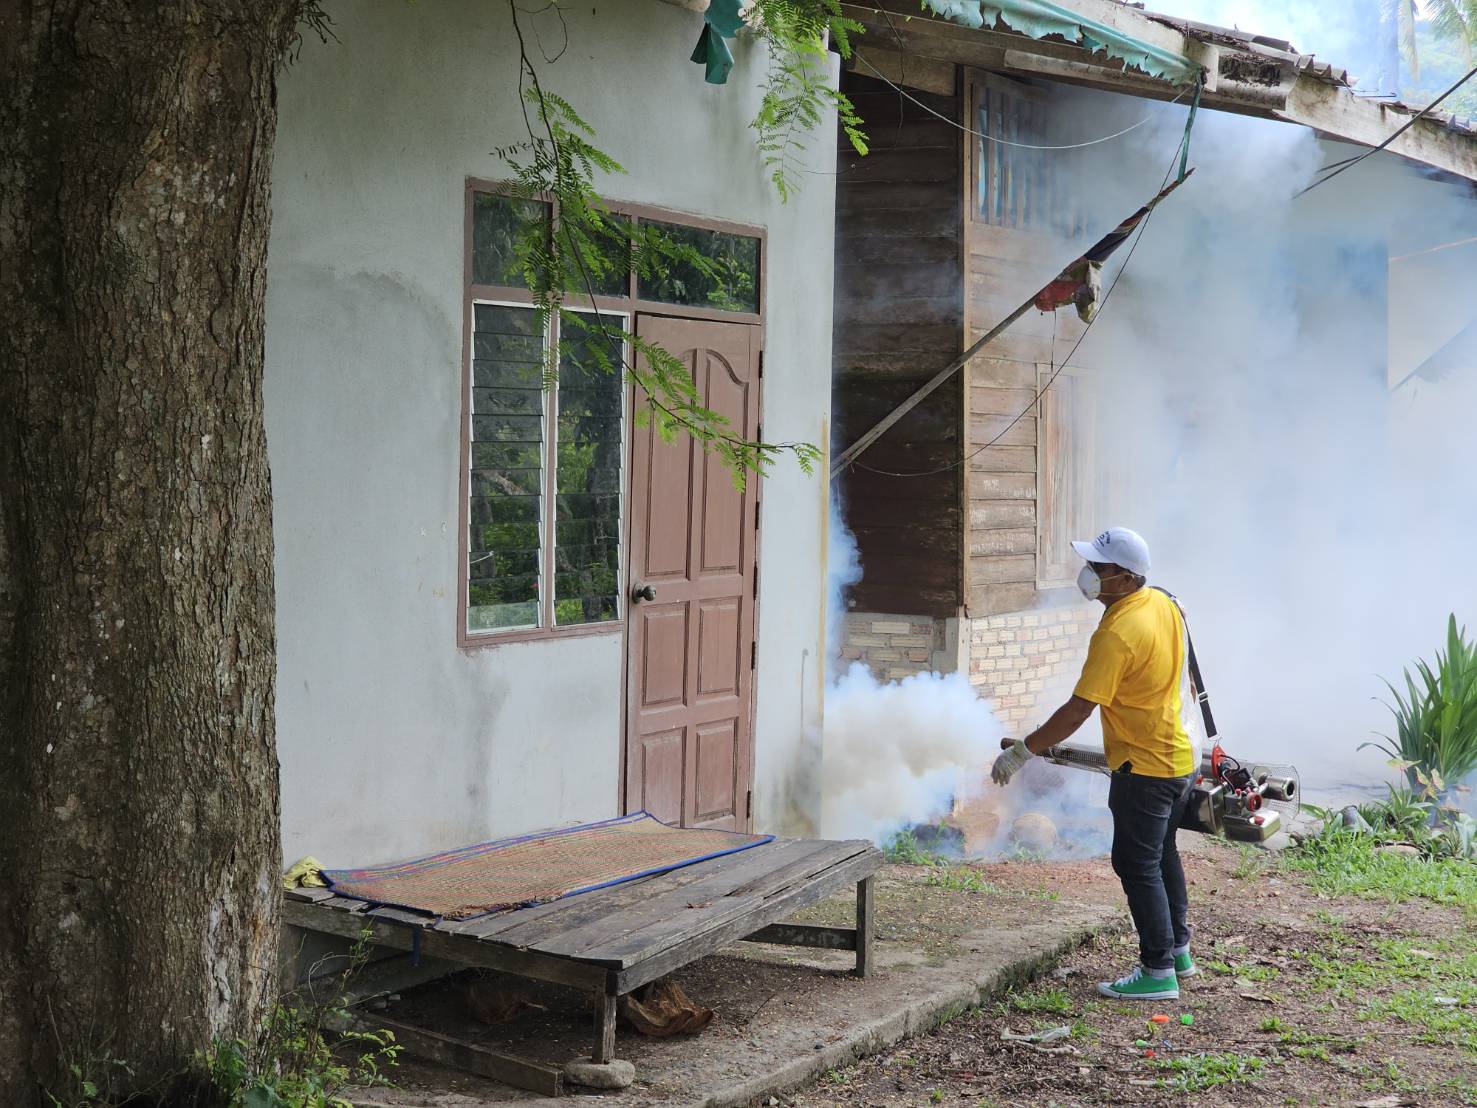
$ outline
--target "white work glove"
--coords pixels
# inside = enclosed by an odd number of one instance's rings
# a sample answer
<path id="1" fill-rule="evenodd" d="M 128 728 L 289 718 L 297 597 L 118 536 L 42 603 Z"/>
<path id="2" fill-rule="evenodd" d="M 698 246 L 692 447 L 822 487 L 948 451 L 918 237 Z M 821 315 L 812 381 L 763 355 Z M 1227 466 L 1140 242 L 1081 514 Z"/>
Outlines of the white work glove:
<path id="1" fill-rule="evenodd" d="M 1015 774 L 1034 756 L 1022 741 L 1016 741 L 1013 745 L 998 756 L 993 765 L 991 773 L 993 782 L 1000 786 L 1008 785 Z"/>

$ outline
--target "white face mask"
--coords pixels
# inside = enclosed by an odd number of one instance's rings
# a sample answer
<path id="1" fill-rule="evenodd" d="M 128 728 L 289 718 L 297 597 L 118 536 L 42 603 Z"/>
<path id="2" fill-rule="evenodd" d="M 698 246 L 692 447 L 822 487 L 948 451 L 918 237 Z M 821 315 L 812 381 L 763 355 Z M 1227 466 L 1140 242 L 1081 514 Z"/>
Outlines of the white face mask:
<path id="1" fill-rule="evenodd" d="M 1077 580 L 1078 587 L 1085 599 L 1091 601 L 1099 598 L 1101 591 L 1101 578 L 1090 564 L 1085 564 L 1079 573 Z"/>

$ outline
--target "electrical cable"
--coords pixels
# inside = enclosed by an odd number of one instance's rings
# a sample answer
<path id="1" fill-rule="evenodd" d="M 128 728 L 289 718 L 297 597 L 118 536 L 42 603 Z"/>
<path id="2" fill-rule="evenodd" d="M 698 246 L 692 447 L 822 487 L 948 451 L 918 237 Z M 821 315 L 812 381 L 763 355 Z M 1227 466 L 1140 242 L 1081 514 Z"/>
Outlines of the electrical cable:
<path id="1" fill-rule="evenodd" d="M 919 108 L 971 136 L 1006 146 L 1034 150 L 1051 151 L 1079 149 L 1096 145 L 1119 138 L 1150 122 L 1155 116 L 1151 114 L 1117 133 L 1078 143 L 1055 145 L 1039 145 L 1010 141 L 976 131 L 937 111 L 886 77 L 869 62 L 864 55 L 858 53 L 854 56 L 872 72 L 874 76 Z M 1186 86 L 1169 104 L 1178 103 L 1194 86 Z"/>
<path id="2" fill-rule="evenodd" d="M 1419 110 L 1403 125 L 1378 145 L 1347 162 L 1332 172 L 1295 193 L 1293 199 L 1299 198 L 1319 186 L 1326 183 L 1371 156 L 1386 148 L 1402 134 L 1413 126 L 1428 113 L 1477 74 L 1477 66 L 1474 67 L 1432 102 Z"/>
<path id="3" fill-rule="evenodd" d="M 1038 405 L 1065 368 L 1070 363 L 1126 271 L 1156 209 L 1152 208 L 1145 216 L 1136 230 L 1127 255 L 1098 304 L 1098 311 L 1088 323 L 1060 365 L 1055 365 L 1046 383 L 1038 390 L 1030 403 L 1018 414 L 993 438 L 957 461 L 933 469 L 914 472 L 886 471 L 855 460 L 849 464 L 879 475 L 900 478 L 931 476 L 961 467 L 986 450 L 996 445 Z M 1160 189 L 1167 186 L 1183 148 L 1190 138 L 1188 130 L 1176 147 Z M 1053 312 L 1053 328 L 1055 328 L 1055 312 Z M 1052 355 L 1054 360 L 1054 338 Z"/>

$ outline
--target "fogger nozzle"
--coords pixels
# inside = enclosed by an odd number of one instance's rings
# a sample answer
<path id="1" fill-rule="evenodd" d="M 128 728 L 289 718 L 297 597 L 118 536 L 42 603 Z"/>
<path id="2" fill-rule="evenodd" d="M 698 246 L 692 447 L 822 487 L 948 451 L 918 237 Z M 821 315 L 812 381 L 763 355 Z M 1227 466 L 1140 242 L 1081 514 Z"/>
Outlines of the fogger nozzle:
<path id="1" fill-rule="evenodd" d="M 1260 782 L 1262 795 L 1268 799 L 1289 802 L 1295 799 L 1297 791 L 1296 781 L 1291 778 L 1268 775 L 1262 778 Z"/>

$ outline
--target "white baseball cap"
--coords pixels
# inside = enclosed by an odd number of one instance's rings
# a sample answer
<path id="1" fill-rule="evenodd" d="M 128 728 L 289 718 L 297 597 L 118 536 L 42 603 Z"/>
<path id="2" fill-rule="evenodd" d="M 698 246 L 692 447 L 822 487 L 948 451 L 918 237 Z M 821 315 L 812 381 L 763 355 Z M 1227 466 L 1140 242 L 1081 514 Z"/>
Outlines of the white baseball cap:
<path id="1" fill-rule="evenodd" d="M 1079 555 L 1089 562 L 1116 564 L 1140 576 L 1147 576 L 1151 563 L 1148 545 L 1138 533 L 1128 528 L 1113 527 L 1103 532 L 1090 542 L 1073 541 L 1072 546 Z"/>

